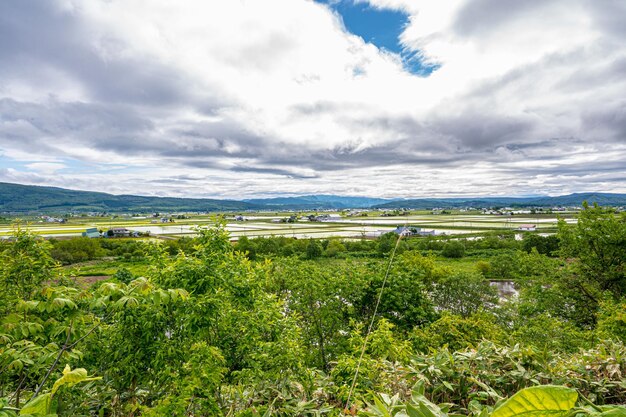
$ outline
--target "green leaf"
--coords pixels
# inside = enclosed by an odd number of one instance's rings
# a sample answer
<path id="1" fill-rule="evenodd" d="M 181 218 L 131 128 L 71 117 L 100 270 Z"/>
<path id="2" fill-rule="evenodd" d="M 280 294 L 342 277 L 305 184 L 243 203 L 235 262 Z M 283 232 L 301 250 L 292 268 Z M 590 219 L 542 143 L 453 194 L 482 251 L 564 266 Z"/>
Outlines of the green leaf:
<path id="1" fill-rule="evenodd" d="M 425 416 L 418 408 L 411 404 L 407 404 L 406 410 L 409 416 L 412 417 L 425 417 Z"/>
<path id="2" fill-rule="evenodd" d="M 600 406 L 603 411 L 600 415 L 600 416 L 605 417 L 626 417 L 626 407 L 622 406 Z"/>
<path id="3" fill-rule="evenodd" d="M 114 303 L 115 307 L 120 308 L 128 307 L 129 308 L 135 307 L 139 305 L 139 301 L 136 298 L 128 296 L 124 296 Z"/>
<path id="4" fill-rule="evenodd" d="M 46 393 L 36 397 L 28 402 L 20 411 L 20 415 L 30 415 L 43 416 L 47 415 L 50 407 L 51 401 L 51 393 Z"/>
<path id="5" fill-rule="evenodd" d="M 491 417 L 553 417 L 564 416 L 574 407 L 578 397 L 578 393 L 574 389 L 558 386 L 545 385 L 527 388 L 518 392 L 506 401 L 492 413 Z"/>
<path id="6" fill-rule="evenodd" d="M 77 305 L 71 300 L 66 298 L 59 297 L 52 299 L 52 305 L 53 307 L 61 309 L 67 306 L 71 309 L 76 309 Z"/>
<path id="7" fill-rule="evenodd" d="M 88 377 L 86 369 L 82 368 L 77 368 L 73 370 L 67 364 L 63 372 L 63 376 L 56 381 L 55 382 L 51 391 L 50 394 L 54 395 L 59 388 L 64 385 L 71 386 L 81 382 L 85 382 L 93 380 L 98 380 L 102 377 Z"/>

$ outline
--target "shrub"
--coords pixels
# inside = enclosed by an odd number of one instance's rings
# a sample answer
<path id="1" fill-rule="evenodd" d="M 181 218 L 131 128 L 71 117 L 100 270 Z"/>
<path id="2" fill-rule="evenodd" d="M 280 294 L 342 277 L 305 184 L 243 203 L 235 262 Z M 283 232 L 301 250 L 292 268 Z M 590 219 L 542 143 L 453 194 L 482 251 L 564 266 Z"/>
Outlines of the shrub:
<path id="1" fill-rule="evenodd" d="M 462 242 L 458 241 L 450 241 L 444 245 L 441 253 L 443 257 L 450 258 L 462 258 L 465 253 L 465 246 Z"/>

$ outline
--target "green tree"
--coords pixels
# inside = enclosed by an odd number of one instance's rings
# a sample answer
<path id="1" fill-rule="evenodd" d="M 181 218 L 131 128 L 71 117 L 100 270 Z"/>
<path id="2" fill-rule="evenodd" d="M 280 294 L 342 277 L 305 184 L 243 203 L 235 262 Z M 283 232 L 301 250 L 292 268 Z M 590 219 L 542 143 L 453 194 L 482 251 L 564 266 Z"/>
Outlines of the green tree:
<path id="1" fill-rule="evenodd" d="M 328 244 L 324 252 L 325 255 L 329 257 L 334 257 L 341 253 L 345 252 L 346 251 L 346 247 L 341 243 L 341 241 L 334 239 L 336 240 L 331 240 Z"/>
<path id="2" fill-rule="evenodd" d="M 561 243 L 560 255 L 565 258 L 575 260 L 570 267 L 572 284 L 580 289 L 594 303 L 598 303 L 598 292 L 609 291 L 616 297 L 620 297 L 626 294 L 626 212 L 616 216 L 613 210 L 596 206 L 590 206 L 585 202 L 581 211 L 576 225 L 569 225 L 563 220 L 559 221 L 558 237 Z"/>
<path id="3" fill-rule="evenodd" d="M 240 236 L 235 246 L 235 250 L 247 254 L 248 258 L 253 260 L 256 259 L 256 245 L 246 236 Z"/>
<path id="4" fill-rule="evenodd" d="M 354 306 L 361 297 L 363 285 L 368 272 L 359 266 L 350 264 L 343 266 L 327 265 L 321 266 L 313 262 L 302 262 L 291 258 L 281 261 L 276 267 L 274 277 L 279 292 L 286 297 L 288 310 L 299 317 L 304 339 L 305 346 L 308 352 L 308 364 L 328 371 L 331 362 L 347 349 L 347 335 L 350 330 L 350 321 L 359 319 L 355 313 Z"/>
<path id="5" fill-rule="evenodd" d="M 12 237 L 13 241 L 0 255 L 0 281 L 3 289 L 1 297 L 6 301 L 14 297 L 24 300 L 28 300 L 32 298 L 35 292 L 41 288 L 43 282 L 50 280 L 54 277 L 54 270 L 57 265 L 50 255 L 50 244 L 17 224 Z"/>
<path id="6" fill-rule="evenodd" d="M 382 235 L 377 239 L 377 249 L 380 254 L 386 254 L 390 252 L 394 247 L 399 236 L 395 232 L 390 232 Z"/>
<path id="7" fill-rule="evenodd" d="M 454 351 L 476 347 L 482 340 L 503 341 L 505 337 L 503 329 L 497 325 L 493 316 L 488 313 L 480 312 L 464 317 L 454 314 L 448 312 L 444 312 L 439 319 L 422 328 L 415 328 L 409 336 L 415 350 L 421 352 L 427 352 L 431 349 L 439 349 L 445 346 Z"/>
<path id="8" fill-rule="evenodd" d="M 531 252 L 533 248 L 537 250 L 538 253 L 543 254 L 550 256 L 557 253 L 559 249 L 559 241 L 558 237 L 554 235 L 544 236 L 534 233 L 526 233 L 523 238 L 522 243 L 523 249 L 527 252 Z"/>
<path id="9" fill-rule="evenodd" d="M 406 332 L 417 326 L 430 322 L 437 317 L 432 303 L 427 294 L 427 284 L 439 273 L 431 260 L 413 252 L 407 252 L 400 255 L 397 262 L 391 268 L 380 303 L 378 313 L 396 326 L 398 330 Z M 371 265 L 374 270 L 364 290 L 363 297 L 359 304 L 363 317 L 372 317 L 385 276 L 386 262 Z"/>
<path id="10" fill-rule="evenodd" d="M 465 246 L 462 242 L 458 241 L 451 241 L 446 243 L 443 248 L 441 253 L 443 257 L 450 258 L 462 258 L 465 253 Z"/>
<path id="11" fill-rule="evenodd" d="M 321 256 L 323 251 L 321 244 L 318 241 L 311 238 L 308 242 L 305 255 L 306 259 L 315 259 Z"/>
<path id="12" fill-rule="evenodd" d="M 92 239 L 85 237 L 81 237 L 71 239 L 54 241 L 51 251 L 51 256 L 56 260 L 64 264 L 68 264 L 87 261 L 101 256 L 105 253 L 100 246 L 99 239 Z"/>
<path id="13" fill-rule="evenodd" d="M 481 274 L 474 272 L 457 272 L 437 281 L 432 290 L 431 294 L 433 301 L 437 307 L 442 310 L 446 310 L 463 317 L 467 317 L 483 309 L 493 308 L 498 302 L 498 293 L 496 288 L 490 285 L 489 281 L 484 278 Z"/>

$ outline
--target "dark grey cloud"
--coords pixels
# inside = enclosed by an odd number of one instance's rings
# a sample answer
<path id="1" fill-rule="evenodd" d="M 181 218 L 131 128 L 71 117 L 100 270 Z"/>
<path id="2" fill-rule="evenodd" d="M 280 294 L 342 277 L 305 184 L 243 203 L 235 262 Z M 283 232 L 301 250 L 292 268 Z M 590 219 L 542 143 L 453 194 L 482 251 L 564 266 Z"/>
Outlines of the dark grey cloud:
<path id="1" fill-rule="evenodd" d="M 518 20 L 523 19 L 539 9 L 544 9 L 558 2 L 557 0 L 474 0 L 467 3 L 459 12 L 453 27 L 458 34 L 465 37 L 481 35 L 487 33 L 495 33 L 513 20 Z M 546 14 L 544 18 L 549 19 L 549 14 Z"/>
<path id="2" fill-rule="evenodd" d="M 604 0 L 600 1 L 594 0 L 586 0 L 585 4 L 588 8 L 590 15 L 594 18 L 593 21 L 598 30 L 604 33 L 612 36 L 622 44 L 626 36 L 626 25 L 623 23 L 626 16 L 626 2 L 619 0 Z"/>
<path id="3" fill-rule="evenodd" d="M 115 147 L 103 145 L 117 143 L 125 150 L 137 148 L 146 143 L 142 138 L 146 137 L 154 128 L 152 121 L 140 115 L 131 107 L 122 105 L 113 107 L 95 103 L 70 103 L 51 100 L 45 103 L 25 103 L 6 98 L 0 100 L 0 149 L 19 149 L 34 155 L 62 156 L 69 153 L 77 146 L 91 147 L 115 151 Z"/>
<path id="4" fill-rule="evenodd" d="M 55 77 L 66 77 L 76 83 L 89 94 L 91 100 L 125 105 L 166 106 L 177 106 L 195 103 L 206 113 L 210 114 L 227 103 L 221 98 L 218 91 L 203 90 L 201 95 L 195 94 L 193 79 L 152 57 L 123 52 L 126 44 L 109 33 L 94 37 L 94 31 L 80 19 L 80 3 L 77 10 L 62 9 L 55 1 L 37 0 L 0 3 L 0 75 L 7 83 L 12 79 L 30 81 L 38 87 L 53 93 L 55 89 Z"/>
<path id="5" fill-rule="evenodd" d="M 592 132 L 590 136 L 600 141 L 609 139 L 626 145 L 626 98 L 613 106 L 596 109 L 592 108 L 582 113 L 582 125 L 585 130 Z"/>
<path id="6" fill-rule="evenodd" d="M 519 141 L 530 136 L 534 123 L 527 117 L 508 115 L 486 114 L 472 110 L 468 110 L 457 116 L 443 116 L 433 122 L 433 128 L 442 135 L 451 139 L 454 143 L 458 143 L 459 149 L 478 151 L 491 149 L 499 145 Z"/>
<path id="7" fill-rule="evenodd" d="M 252 173 L 269 174 L 289 177 L 292 178 L 307 179 L 316 178 L 320 177 L 317 175 L 309 175 L 297 173 L 292 170 L 288 170 L 273 168 L 267 168 L 247 166 L 235 166 L 229 169 L 235 172 Z"/>

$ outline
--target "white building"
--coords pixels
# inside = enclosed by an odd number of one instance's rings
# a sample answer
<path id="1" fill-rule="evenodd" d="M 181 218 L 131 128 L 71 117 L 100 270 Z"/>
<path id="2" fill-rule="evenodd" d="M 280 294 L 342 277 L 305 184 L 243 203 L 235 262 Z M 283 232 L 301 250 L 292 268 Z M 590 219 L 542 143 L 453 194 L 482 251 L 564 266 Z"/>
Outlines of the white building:
<path id="1" fill-rule="evenodd" d="M 521 224 L 518 228 L 519 231 L 536 231 L 536 225 L 534 224 Z"/>

